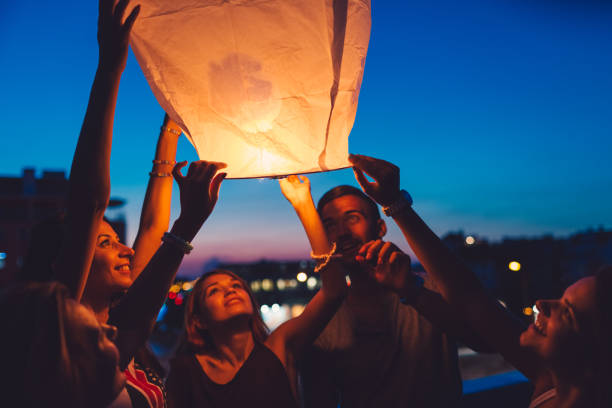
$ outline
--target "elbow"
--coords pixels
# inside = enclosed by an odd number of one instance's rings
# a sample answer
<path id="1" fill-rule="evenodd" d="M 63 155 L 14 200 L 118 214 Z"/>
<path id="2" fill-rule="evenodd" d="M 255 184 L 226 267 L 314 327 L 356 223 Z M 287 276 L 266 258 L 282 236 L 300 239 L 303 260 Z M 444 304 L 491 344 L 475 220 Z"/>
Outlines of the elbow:
<path id="1" fill-rule="evenodd" d="M 83 208 L 87 208 L 96 213 L 104 213 L 109 204 L 110 198 L 110 185 L 107 183 L 103 183 L 96 185 L 92 185 L 91 181 L 86 185 L 79 183 L 71 183 L 69 191 L 68 200 L 69 206 L 77 206 Z"/>

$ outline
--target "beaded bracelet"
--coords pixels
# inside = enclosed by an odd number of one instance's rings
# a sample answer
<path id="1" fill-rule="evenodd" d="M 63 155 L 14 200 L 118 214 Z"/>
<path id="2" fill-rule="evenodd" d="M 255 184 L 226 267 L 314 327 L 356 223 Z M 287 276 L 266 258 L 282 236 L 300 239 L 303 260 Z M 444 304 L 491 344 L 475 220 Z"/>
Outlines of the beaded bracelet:
<path id="1" fill-rule="evenodd" d="M 189 241 L 187 241 L 180 237 L 168 232 L 165 232 L 162 238 L 163 242 L 170 244 L 177 248 L 181 250 L 186 254 L 189 254 L 194 247 Z"/>
<path id="2" fill-rule="evenodd" d="M 183 133 L 179 130 L 174 129 L 166 126 L 162 126 L 161 129 L 162 132 L 166 131 L 167 132 L 171 133 L 175 135 L 180 136 L 181 133 Z"/>
<path id="3" fill-rule="evenodd" d="M 311 250 L 311 258 L 318 261 L 323 261 L 314 268 L 314 272 L 317 273 L 326 266 L 332 258 L 341 258 L 342 255 L 336 253 L 337 248 L 336 243 L 333 243 L 330 252 L 326 254 L 320 255 L 316 255 Z"/>
<path id="4" fill-rule="evenodd" d="M 172 177 L 172 174 L 167 172 L 156 172 L 153 171 L 149 172 L 149 175 L 153 177 Z"/>
<path id="5" fill-rule="evenodd" d="M 175 165 L 176 163 L 176 161 L 164 160 L 159 159 L 156 159 L 152 160 L 153 165 L 154 164 L 169 165 Z"/>

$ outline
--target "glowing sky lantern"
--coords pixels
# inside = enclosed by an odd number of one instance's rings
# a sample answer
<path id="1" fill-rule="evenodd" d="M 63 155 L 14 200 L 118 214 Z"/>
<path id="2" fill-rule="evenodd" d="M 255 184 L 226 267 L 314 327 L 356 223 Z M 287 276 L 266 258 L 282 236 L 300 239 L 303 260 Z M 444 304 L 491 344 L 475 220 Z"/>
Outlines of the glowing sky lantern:
<path id="1" fill-rule="evenodd" d="M 368 44 L 371 24 L 371 6 L 369 0 L 139 0 L 141 10 L 131 37 L 133 50 L 156 97 L 163 108 L 185 131 L 202 159 L 228 162 L 228 177 L 260 177 L 330 170 L 348 166 L 348 137 L 354 122 Z"/>

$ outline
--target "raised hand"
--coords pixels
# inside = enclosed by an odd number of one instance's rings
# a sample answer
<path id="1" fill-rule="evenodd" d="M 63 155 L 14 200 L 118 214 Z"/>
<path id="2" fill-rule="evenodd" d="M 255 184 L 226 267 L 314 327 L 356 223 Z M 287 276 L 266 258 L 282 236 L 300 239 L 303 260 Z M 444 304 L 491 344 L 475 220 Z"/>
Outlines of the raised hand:
<path id="1" fill-rule="evenodd" d="M 401 251 L 397 246 L 390 242 L 383 242 L 381 239 L 368 242 L 361 247 L 356 258 L 357 261 L 371 266 L 371 276 L 382 286 L 397 293 L 403 297 L 409 294 L 416 284 L 416 280 L 411 271 L 411 260 L 409 256 Z"/>
<path id="2" fill-rule="evenodd" d="M 125 67 L 127 56 L 130 32 L 140 10 L 140 5 L 135 6 L 124 20 L 124 16 L 129 4 L 129 0 L 99 0 L 98 36 L 100 63 L 102 68 L 110 70 L 117 70 L 122 71 Z"/>
<path id="3" fill-rule="evenodd" d="M 185 226 L 190 226 L 188 234 L 193 236 L 183 236 L 184 239 L 191 240 L 195 235 L 201 226 L 211 213 L 217 201 L 221 183 L 228 173 L 218 173 L 219 170 L 226 167 L 226 163 L 201 161 L 191 162 L 186 176 L 183 176 L 180 171 L 188 162 L 184 161 L 176 164 L 172 173 L 179 187 L 180 193 L 181 212 L 179 218 Z"/>
<path id="4" fill-rule="evenodd" d="M 310 180 L 305 176 L 290 175 L 288 177 L 279 179 L 279 184 L 282 192 L 285 197 L 294 207 L 301 204 L 309 202 L 312 200 L 310 188 Z"/>
<path id="5" fill-rule="evenodd" d="M 400 171 L 398 167 L 386 161 L 362 155 L 354 155 L 350 154 L 349 160 L 353 165 L 353 169 L 357 180 L 364 191 L 368 195 L 379 204 L 383 206 L 387 206 L 393 203 L 397 199 L 400 194 L 399 182 L 400 176 Z M 374 182 L 369 182 L 364 173 L 374 179 Z"/>

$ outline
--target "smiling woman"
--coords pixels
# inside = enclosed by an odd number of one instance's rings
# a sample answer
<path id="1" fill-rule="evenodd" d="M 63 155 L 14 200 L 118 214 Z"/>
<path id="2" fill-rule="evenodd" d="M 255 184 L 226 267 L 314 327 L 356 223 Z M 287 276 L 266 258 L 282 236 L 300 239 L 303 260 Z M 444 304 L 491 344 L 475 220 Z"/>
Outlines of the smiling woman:
<path id="1" fill-rule="evenodd" d="M 321 265 L 322 286 L 300 315 L 282 324 L 269 335 L 249 286 L 238 276 L 230 271 L 216 270 L 199 278 L 192 291 L 185 310 L 186 345 L 187 352 L 177 356 L 172 362 L 167 382 L 169 407 L 206 406 L 216 408 L 235 408 L 249 406 L 277 408 L 297 407 L 295 363 L 325 327 L 338 308 L 346 294 L 347 287 L 344 267 L 333 258 Z M 310 206 L 302 205 L 302 198 L 310 197 L 310 185 L 306 179 L 298 180 L 296 176 L 292 176 L 285 182 L 281 181 L 281 190 L 294 207 L 306 231 L 314 253 L 323 254 L 330 251 L 330 245 L 324 232 L 323 226 L 310 199 Z"/>
<path id="2" fill-rule="evenodd" d="M 583 278 L 567 288 L 560 299 L 540 300 L 535 303 L 539 312 L 536 322 L 527 328 L 488 294 L 475 274 L 466 267 L 427 226 L 410 205 L 392 215 L 416 255 L 448 303 L 457 310 L 466 322 L 485 343 L 530 379 L 534 385 L 534 391 L 530 407 L 610 407 L 612 403 L 612 392 L 609 385 L 612 379 L 612 354 L 610 348 L 612 341 L 612 300 L 609 295 L 612 291 L 612 267 L 608 266 L 601 269 L 596 276 Z M 363 156 L 354 156 L 352 159 L 358 180 L 365 192 L 379 203 L 384 203 L 386 197 L 399 197 L 399 168 L 386 161 Z M 366 180 L 365 174 L 373 178 L 374 182 Z"/>
<path id="3" fill-rule="evenodd" d="M 221 322 L 224 320 L 217 314 L 224 313 L 225 305 L 216 305 L 214 301 L 223 302 L 225 292 L 229 290 L 233 293 L 233 298 L 241 299 L 239 306 L 229 311 L 231 314 L 227 318 L 243 315 L 247 320 L 254 337 L 256 341 L 261 342 L 265 341 L 268 335 L 268 329 L 259 313 L 254 313 L 259 307 L 251 290 L 244 280 L 234 273 L 226 270 L 216 270 L 199 278 L 196 282 L 186 304 L 185 313 L 185 325 L 187 336 L 187 341 L 190 347 L 195 350 L 201 350 L 213 348 L 213 342 L 209 330 L 204 322 L 208 321 L 214 326 L 215 321 Z"/>

